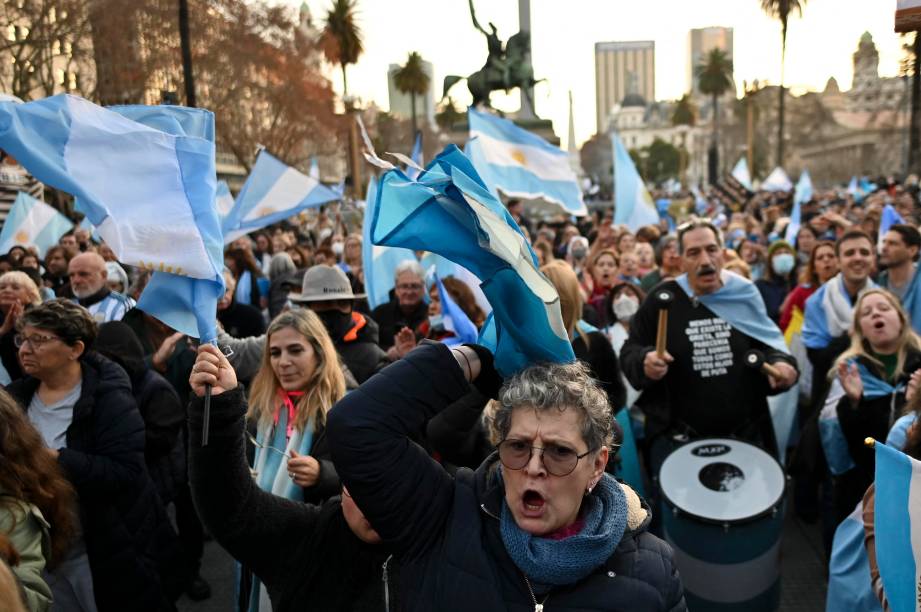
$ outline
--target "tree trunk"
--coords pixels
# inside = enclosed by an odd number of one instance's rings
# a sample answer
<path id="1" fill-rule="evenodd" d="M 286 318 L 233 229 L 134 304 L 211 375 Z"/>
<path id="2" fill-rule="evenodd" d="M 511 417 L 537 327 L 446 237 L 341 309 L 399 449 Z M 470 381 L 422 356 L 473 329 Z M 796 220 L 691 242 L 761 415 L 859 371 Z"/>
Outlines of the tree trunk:
<path id="1" fill-rule="evenodd" d="M 411 141 L 415 139 L 417 132 L 417 121 L 416 98 L 416 94 L 413 90 L 411 93 L 411 108 L 412 130 L 412 136 Z"/>
<path id="2" fill-rule="evenodd" d="M 196 107 L 196 102 L 195 87 L 192 64 L 192 60 L 189 27 L 189 19 L 188 0 L 179 0 L 179 26 L 183 67 L 183 73 L 185 88 L 187 106 L 192 107 Z"/>
<path id="3" fill-rule="evenodd" d="M 347 81 L 346 70 L 347 65 L 344 63 L 341 65 L 343 77 L 343 100 L 348 96 Z"/>
<path id="4" fill-rule="evenodd" d="M 783 167 L 784 153 L 784 145 L 785 97 L 784 79 L 785 61 L 785 46 L 787 31 L 786 18 L 784 17 L 782 21 L 782 50 L 781 75 L 779 91 L 778 120 L 777 167 Z"/>
<path id="5" fill-rule="evenodd" d="M 911 88 L 911 112 L 910 119 L 908 173 L 919 173 L 921 162 L 921 32 L 916 32 L 913 47 L 913 70 Z"/>
<path id="6" fill-rule="evenodd" d="M 713 122 L 710 146 L 708 152 L 708 177 L 711 185 L 716 185 L 719 179 L 718 173 L 719 163 L 718 140 L 718 93 L 713 93 L 712 109 L 713 115 L 712 120 Z"/>

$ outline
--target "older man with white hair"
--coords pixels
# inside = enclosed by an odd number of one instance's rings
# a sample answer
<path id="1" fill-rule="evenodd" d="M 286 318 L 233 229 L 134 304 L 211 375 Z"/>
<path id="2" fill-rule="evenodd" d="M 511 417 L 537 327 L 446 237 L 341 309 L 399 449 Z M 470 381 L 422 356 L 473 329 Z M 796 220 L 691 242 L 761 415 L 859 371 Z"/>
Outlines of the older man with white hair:
<path id="1" fill-rule="evenodd" d="M 396 268 L 394 295 L 390 301 L 375 308 L 371 316 L 380 326 L 380 347 L 388 351 L 397 343 L 396 335 L 405 329 L 414 332 L 418 326 L 428 319 L 428 307 L 424 299 L 426 287 L 424 280 L 424 272 L 419 262 L 409 260 L 401 262 Z M 391 358 L 397 358 L 396 351 L 390 351 Z"/>
<path id="2" fill-rule="evenodd" d="M 135 305 L 135 301 L 129 297 L 112 291 L 107 284 L 107 273 L 105 260 L 98 253 L 88 252 L 77 255 L 70 260 L 68 267 L 68 273 L 71 289 L 77 303 L 87 308 L 97 323 L 102 323 L 115 320 L 121 320 L 127 311 L 131 310 Z"/>

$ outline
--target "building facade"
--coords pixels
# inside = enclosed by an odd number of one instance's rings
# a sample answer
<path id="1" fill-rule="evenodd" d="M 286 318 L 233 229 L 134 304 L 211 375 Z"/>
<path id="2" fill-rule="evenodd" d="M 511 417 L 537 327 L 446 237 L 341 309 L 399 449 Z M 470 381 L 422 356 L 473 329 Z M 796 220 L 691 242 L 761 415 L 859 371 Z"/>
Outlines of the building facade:
<path id="1" fill-rule="evenodd" d="M 655 41 L 614 41 L 595 43 L 596 116 L 597 133 L 607 132 L 609 117 L 613 108 L 629 94 L 637 94 L 648 100 L 655 100 Z"/>

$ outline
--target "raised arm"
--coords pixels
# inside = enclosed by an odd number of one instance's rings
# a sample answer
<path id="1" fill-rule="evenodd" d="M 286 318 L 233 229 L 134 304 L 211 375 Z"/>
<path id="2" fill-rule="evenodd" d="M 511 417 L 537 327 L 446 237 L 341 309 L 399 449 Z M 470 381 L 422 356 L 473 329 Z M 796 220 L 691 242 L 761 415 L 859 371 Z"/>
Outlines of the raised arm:
<path id="1" fill-rule="evenodd" d="M 468 372 L 477 375 L 479 363 L 474 352 L 465 346 L 453 351 L 443 344 L 425 342 L 404 358 L 384 369 L 337 403 L 329 414 L 327 428 L 333 459 L 341 478 L 365 516 L 385 541 L 401 553 L 416 556 L 424 551 L 440 536 L 453 500 L 453 479 L 411 439 L 420 433 L 428 420 L 468 392 Z M 471 367 L 459 365 L 460 351 L 464 352 Z"/>
<path id="2" fill-rule="evenodd" d="M 204 524 L 222 546 L 236 559 L 251 567 L 253 571 L 269 588 L 284 575 L 289 574 L 292 563 L 304 549 L 303 543 L 316 526 L 320 512 L 320 506 L 298 503 L 270 494 L 256 487 L 245 458 L 244 437 L 244 418 L 246 407 L 242 386 L 236 386 L 236 379 L 225 357 L 210 345 L 203 345 L 193 370 L 191 382 L 193 391 L 189 409 L 190 458 L 190 481 L 195 505 Z M 203 383 L 210 376 L 215 382 L 212 395 L 209 444 L 203 448 L 198 442 L 201 438 L 203 409 Z M 221 369 L 226 385 L 233 388 L 227 390 L 214 378 L 219 356 L 225 366 Z M 206 360 L 211 366 L 201 365 Z"/>

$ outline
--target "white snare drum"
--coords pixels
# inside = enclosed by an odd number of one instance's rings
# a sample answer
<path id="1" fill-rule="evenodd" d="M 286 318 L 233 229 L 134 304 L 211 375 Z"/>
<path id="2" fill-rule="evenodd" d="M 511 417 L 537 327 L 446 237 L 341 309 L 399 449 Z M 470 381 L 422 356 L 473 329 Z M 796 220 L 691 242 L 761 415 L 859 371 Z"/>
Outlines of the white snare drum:
<path id="1" fill-rule="evenodd" d="M 667 541 L 673 546 L 690 610 L 775 610 L 780 602 L 780 541 L 783 519 L 783 499 L 786 481 L 782 468 L 772 456 L 754 445 L 736 440 L 719 438 L 692 441 L 674 450 L 663 463 L 658 477 L 662 495 L 663 527 Z"/>

